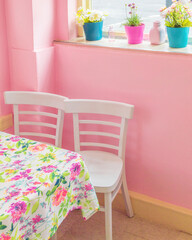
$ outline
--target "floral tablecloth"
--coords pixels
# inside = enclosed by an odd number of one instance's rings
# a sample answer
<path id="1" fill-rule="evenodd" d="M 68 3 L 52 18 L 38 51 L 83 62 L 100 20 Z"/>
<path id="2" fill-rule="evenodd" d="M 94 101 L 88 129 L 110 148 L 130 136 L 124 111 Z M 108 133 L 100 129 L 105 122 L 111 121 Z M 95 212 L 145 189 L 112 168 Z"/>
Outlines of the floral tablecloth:
<path id="1" fill-rule="evenodd" d="M 46 240 L 53 236 L 60 224 L 70 211 L 77 209 L 81 209 L 83 217 L 87 219 L 99 209 L 98 201 L 93 187 L 90 181 L 90 177 L 81 155 L 73 152 L 16 136 L 0 132 L 0 240 L 32 240 Z"/>

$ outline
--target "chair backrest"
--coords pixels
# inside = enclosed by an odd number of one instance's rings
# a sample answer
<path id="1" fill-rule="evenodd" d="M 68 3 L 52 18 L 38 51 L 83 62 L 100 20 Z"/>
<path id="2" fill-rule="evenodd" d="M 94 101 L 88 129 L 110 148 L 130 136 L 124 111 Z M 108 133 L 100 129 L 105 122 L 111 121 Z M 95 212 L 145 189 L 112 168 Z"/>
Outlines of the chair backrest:
<path id="1" fill-rule="evenodd" d="M 110 149 L 117 150 L 118 156 L 124 159 L 125 157 L 125 151 L 127 131 L 127 127 L 128 119 L 131 119 L 133 115 L 134 107 L 135 106 L 123 103 L 109 101 L 95 100 L 89 100 L 78 99 L 74 100 L 66 100 L 64 103 L 64 109 L 66 113 L 73 113 L 74 135 L 75 151 L 80 151 L 82 146 L 107 148 Z M 108 144 L 96 142 L 80 142 L 80 135 L 88 135 L 101 136 L 115 138 L 119 140 L 118 147 L 112 144 Z M 80 131 L 79 125 L 84 124 L 94 125 L 92 124 L 100 125 L 104 125 L 112 127 L 116 127 L 119 128 L 119 134 L 115 134 L 107 132 L 101 131 Z M 80 120 L 79 115 L 80 113 L 109 115 L 119 117 L 121 118 L 121 122 L 119 123 L 112 121 L 88 120 Z"/>
<path id="2" fill-rule="evenodd" d="M 52 139 L 54 139 L 54 145 L 61 148 L 62 142 L 62 135 L 64 116 L 63 106 L 63 102 L 69 98 L 53 94 L 40 92 L 20 91 L 8 91 L 4 93 L 5 103 L 8 104 L 13 104 L 14 120 L 14 131 L 15 135 L 26 136 L 34 136 Z M 55 130 L 55 134 L 39 133 L 34 131 L 30 133 L 30 127 L 28 127 L 29 131 L 25 132 L 20 132 L 20 125 L 35 126 L 46 127 L 51 128 Z M 43 116 L 52 118 L 56 120 L 56 124 L 49 123 L 38 121 L 19 121 L 19 115 L 25 115 L 30 116 L 34 115 L 39 117 Z M 50 107 L 56 109 L 57 113 L 52 113 L 43 111 L 39 111 L 39 109 L 35 109 L 35 111 L 19 111 L 19 105 L 33 105 L 46 107 Z"/>

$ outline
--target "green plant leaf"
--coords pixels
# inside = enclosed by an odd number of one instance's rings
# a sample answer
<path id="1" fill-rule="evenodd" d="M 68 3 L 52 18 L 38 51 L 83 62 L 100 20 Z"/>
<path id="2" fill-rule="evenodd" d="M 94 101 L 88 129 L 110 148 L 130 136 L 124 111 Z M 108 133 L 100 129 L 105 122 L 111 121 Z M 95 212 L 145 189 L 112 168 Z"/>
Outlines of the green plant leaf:
<path id="1" fill-rule="evenodd" d="M 30 209 L 31 204 L 30 203 L 27 205 L 27 209 L 25 214 L 27 215 Z"/>
<path id="2" fill-rule="evenodd" d="M 4 214 L 0 216 L 0 221 L 7 219 L 9 216 L 10 215 L 4 215 Z"/>
<path id="3" fill-rule="evenodd" d="M 55 173 L 53 171 L 49 176 L 50 181 L 53 182 L 55 177 Z"/>
<path id="4" fill-rule="evenodd" d="M 85 170 L 84 169 L 80 172 L 79 177 L 80 178 L 82 178 L 84 176 Z"/>
<path id="5" fill-rule="evenodd" d="M 2 230 L 8 227 L 5 225 L 0 225 L 0 230 Z"/>
<path id="6" fill-rule="evenodd" d="M 33 213 L 31 214 L 35 213 L 39 206 L 39 201 L 38 201 L 33 205 L 32 210 L 31 212 Z"/>
<path id="7" fill-rule="evenodd" d="M 87 181 L 89 178 L 89 173 L 86 173 L 85 177 L 85 181 Z"/>

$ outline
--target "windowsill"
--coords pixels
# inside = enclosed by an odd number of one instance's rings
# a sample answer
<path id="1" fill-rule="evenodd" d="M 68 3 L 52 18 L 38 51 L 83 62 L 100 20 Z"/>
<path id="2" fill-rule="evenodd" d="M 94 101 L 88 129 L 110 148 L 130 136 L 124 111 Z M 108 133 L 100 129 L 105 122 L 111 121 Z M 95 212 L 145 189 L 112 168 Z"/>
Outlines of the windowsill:
<path id="1" fill-rule="evenodd" d="M 145 41 L 141 44 L 132 45 L 127 43 L 127 39 L 113 39 L 103 38 L 102 40 L 96 41 L 87 41 L 83 38 L 77 38 L 77 39 L 66 41 L 54 41 L 54 44 L 68 44 L 86 46 L 98 47 L 115 49 L 128 50 L 146 51 L 163 53 L 180 54 L 188 54 L 192 55 L 192 45 L 189 44 L 186 48 L 169 48 L 169 46 L 167 42 L 163 44 L 159 45 L 151 45 L 149 41 Z"/>

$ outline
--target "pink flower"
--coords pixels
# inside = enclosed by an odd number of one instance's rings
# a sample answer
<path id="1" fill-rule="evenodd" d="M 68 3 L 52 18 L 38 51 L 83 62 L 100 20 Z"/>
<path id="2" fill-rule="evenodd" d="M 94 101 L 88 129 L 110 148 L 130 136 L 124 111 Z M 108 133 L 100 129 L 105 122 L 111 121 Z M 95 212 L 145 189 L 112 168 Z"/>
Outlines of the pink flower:
<path id="1" fill-rule="evenodd" d="M 174 2 L 171 6 L 172 10 L 173 9 L 177 6 L 176 5 Z"/>
<path id="2" fill-rule="evenodd" d="M 27 206 L 25 202 L 24 202 L 18 201 L 20 202 L 12 203 L 9 210 L 8 209 L 8 213 L 11 212 L 12 220 L 13 223 L 17 222 L 20 218 L 21 218 L 22 214 L 26 212 Z"/>
<path id="3" fill-rule="evenodd" d="M 77 177 L 75 176 L 78 176 L 80 173 L 81 168 L 81 164 L 79 163 L 73 163 L 71 169 L 70 167 L 71 175 L 70 179 L 73 180 Z"/>
<path id="4" fill-rule="evenodd" d="M 45 144 L 40 144 L 35 146 L 31 146 L 27 149 L 33 152 L 37 152 L 42 151 L 48 146 Z"/>
<path id="5" fill-rule="evenodd" d="M 58 206 L 65 198 L 67 194 L 67 190 L 64 188 L 60 186 L 55 192 L 55 195 L 53 197 L 53 206 Z"/>
<path id="6" fill-rule="evenodd" d="M 39 214 L 34 217 L 36 218 L 32 218 L 32 220 L 34 224 L 41 222 L 43 220 Z"/>
<path id="7" fill-rule="evenodd" d="M 41 169 L 46 173 L 50 173 L 54 171 L 57 167 L 53 166 L 54 165 L 50 165 L 48 166 L 43 166 Z"/>
<path id="8" fill-rule="evenodd" d="M 11 237 L 9 235 L 5 235 L 3 232 L 0 237 L 0 240 L 11 240 Z"/>
<path id="9" fill-rule="evenodd" d="M 5 200 L 6 202 L 12 198 L 19 195 L 20 192 L 18 191 L 13 191 L 12 193 L 11 191 L 7 197 L 5 197 Z"/>
<path id="10" fill-rule="evenodd" d="M 16 160 L 18 161 L 15 161 L 12 163 L 16 165 L 21 163 L 23 161 L 20 160 Z"/>
<path id="11" fill-rule="evenodd" d="M 85 190 L 88 191 L 92 190 L 93 188 L 91 184 L 87 184 L 89 185 L 85 185 Z"/>
<path id="12" fill-rule="evenodd" d="M 13 142 L 18 142 L 20 139 L 20 137 L 18 136 L 14 136 L 9 139 Z"/>

